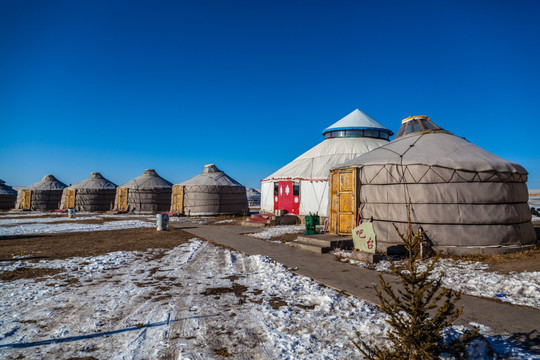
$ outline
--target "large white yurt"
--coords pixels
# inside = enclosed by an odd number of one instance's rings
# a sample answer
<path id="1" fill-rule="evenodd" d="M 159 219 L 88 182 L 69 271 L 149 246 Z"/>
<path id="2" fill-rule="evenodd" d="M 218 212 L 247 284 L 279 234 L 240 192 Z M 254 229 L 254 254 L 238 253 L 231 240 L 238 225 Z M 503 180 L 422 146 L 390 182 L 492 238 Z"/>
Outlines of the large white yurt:
<path id="1" fill-rule="evenodd" d="M 169 211 L 171 205 L 172 183 L 159 176 L 155 170 L 151 169 L 147 169 L 142 175 L 117 188 L 115 205 L 115 209 L 119 211 L 134 212 L 156 212 Z"/>
<path id="2" fill-rule="evenodd" d="M 325 139 L 320 143 L 261 181 L 261 212 L 273 212 L 277 210 L 284 210 L 288 213 L 298 215 L 307 215 L 311 213 L 317 213 L 321 216 L 327 216 L 328 212 L 329 176 L 330 169 L 335 166 L 388 143 L 393 132 L 361 111 L 357 109 L 323 131 Z"/>
<path id="3" fill-rule="evenodd" d="M 202 173 L 190 179 L 173 186 L 173 190 L 171 211 L 176 213 L 195 216 L 208 215 L 222 215 L 245 214 L 249 212 L 246 190 L 246 188 L 235 180 L 219 169 L 214 164 L 204 165 Z"/>
<path id="4" fill-rule="evenodd" d="M 408 216 L 408 205 L 410 200 L 410 217 L 415 231 L 421 226 L 436 249 L 452 253 L 478 253 L 505 252 L 533 244 L 536 240 L 528 204 L 527 171 L 520 165 L 503 159 L 435 125 L 427 116 L 417 116 L 404 119 L 401 128 L 393 141 L 381 147 L 335 167 L 331 173 L 330 232 L 346 235 L 350 235 L 357 222 L 372 220 L 377 238 L 377 248 L 382 250 L 402 242 L 393 226 L 396 225 L 403 234 L 407 230 Z"/>
<path id="5" fill-rule="evenodd" d="M 45 175 L 41 181 L 18 191 L 17 206 L 18 209 L 29 210 L 54 210 L 59 208 L 61 201 L 63 189 L 67 187 L 67 185 L 58 180 L 52 175 Z"/>
<path id="6" fill-rule="evenodd" d="M 98 172 L 92 172 L 89 178 L 82 181 L 63 190 L 61 209 L 74 209 L 77 211 L 105 211 L 112 210 L 115 199 L 117 185 L 106 179 Z"/>
<path id="7" fill-rule="evenodd" d="M 0 210 L 7 210 L 15 208 L 15 206 L 17 198 L 17 191 L 16 191 L 10 186 L 6 185 L 4 181 L 0 179 Z"/>

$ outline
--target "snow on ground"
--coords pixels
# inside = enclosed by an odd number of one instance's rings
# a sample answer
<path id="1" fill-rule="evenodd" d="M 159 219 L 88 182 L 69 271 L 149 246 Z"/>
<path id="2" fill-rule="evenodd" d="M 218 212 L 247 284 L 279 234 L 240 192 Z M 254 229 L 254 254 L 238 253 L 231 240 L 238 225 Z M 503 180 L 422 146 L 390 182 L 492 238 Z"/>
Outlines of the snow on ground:
<path id="1" fill-rule="evenodd" d="M 101 219 L 97 216 L 84 216 L 75 218 L 61 217 L 55 216 L 57 217 L 50 217 L 28 218 L 24 218 L 26 217 L 20 218 L 0 218 L 0 226 L 10 226 L 25 223 L 39 223 L 56 222 L 67 221 L 74 222 L 84 220 L 96 220 Z"/>
<path id="2" fill-rule="evenodd" d="M 213 224 L 231 224 L 236 222 L 238 220 L 232 219 L 224 219 L 226 220 L 222 220 L 214 222 Z"/>
<path id="3" fill-rule="evenodd" d="M 479 262 L 454 260 L 450 259 L 440 259 L 434 269 L 433 278 L 437 278 L 442 275 L 443 284 L 445 287 L 461 291 L 466 294 L 483 297 L 496 299 L 518 305 L 522 305 L 534 307 L 540 309 L 540 272 L 513 272 L 506 274 L 488 271 L 489 265 Z M 364 262 L 347 258 L 351 253 L 341 250 L 333 252 L 344 262 L 348 262 L 354 265 L 373 269 L 377 271 L 386 272 L 390 272 L 390 263 L 384 260 L 376 264 L 368 264 Z M 398 267 L 400 262 L 397 260 Z"/>
<path id="4" fill-rule="evenodd" d="M 253 237 L 266 240 L 269 240 L 275 237 L 285 234 L 292 234 L 302 232 L 305 228 L 305 226 L 299 225 L 278 225 L 280 226 L 268 227 L 264 228 L 261 232 L 248 234 L 246 235 Z"/>
<path id="5" fill-rule="evenodd" d="M 163 358 L 186 359 L 221 359 L 224 354 L 236 359 L 333 359 L 360 358 L 352 343 L 358 330 L 365 341 L 381 344 L 389 329 L 384 317 L 373 305 L 322 286 L 308 278 L 290 273 L 285 267 L 264 256 L 249 256 L 194 239 L 169 251 L 157 250 L 146 252 L 116 252 L 101 256 L 31 263 L 21 259 L 14 262 L 0 262 L 0 271 L 24 267 L 45 267 L 60 269 L 61 273 L 38 280 L 0 281 L 0 358 L 44 358 L 67 359 L 75 357 L 87 357 L 117 359 L 148 359 Z M 502 336 L 489 335 L 489 329 L 480 326 L 480 330 L 501 355 L 511 359 L 540 359 L 516 347 Z"/>
<path id="6" fill-rule="evenodd" d="M 23 224 L 7 227 L 0 227 L 0 236 L 13 235 L 41 234 L 48 233 L 79 232 L 126 229 L 135 228 L 152 227 L 156 226 L 155 222 L 150 222 L 138 220 L 123 220 L 107 222 L 100 224 L 86 224 L 76 223 L 77 219 L 70 219 L 71 221 L 66 218 L 67 223 L 47 224 L 42 222 L 40 223 Z"/>

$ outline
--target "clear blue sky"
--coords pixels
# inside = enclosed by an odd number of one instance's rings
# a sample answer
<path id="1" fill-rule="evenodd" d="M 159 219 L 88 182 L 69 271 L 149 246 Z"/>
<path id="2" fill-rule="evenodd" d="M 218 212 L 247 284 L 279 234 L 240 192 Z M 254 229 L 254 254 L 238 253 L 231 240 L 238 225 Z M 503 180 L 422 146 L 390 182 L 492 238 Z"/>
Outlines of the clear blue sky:
<path id="1" fill-rule="evenodd" d="M 397 133 L 402 118 L 419 114 L 429 115 L 435 123 L 506 159 L 520 163 L 529 171 L 529 188 L 540 187 L 540 1 L 500 0 L 470 1 L 200 1 L 42 1 L 0 0 L 0 177 L 10 185 L 30 185 L 50 172 L 66 183 L 78 183 L 95 170 L 120 185 L 140 175 L 147 168 L 153 168 L 174 184 L 197 175 L 206 163 L 214 163 L 247 187 L 259 187 L 262 179 L 324 139 L 321 130 L 358 108 Z"/>

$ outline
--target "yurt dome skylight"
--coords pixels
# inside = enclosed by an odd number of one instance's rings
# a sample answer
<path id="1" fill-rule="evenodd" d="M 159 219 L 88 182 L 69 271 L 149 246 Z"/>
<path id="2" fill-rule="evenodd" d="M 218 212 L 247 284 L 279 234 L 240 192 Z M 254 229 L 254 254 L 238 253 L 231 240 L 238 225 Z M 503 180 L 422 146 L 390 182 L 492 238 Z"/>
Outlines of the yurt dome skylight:
<path id="1" fill-rule="evenodd" d="M 396 139 L 402 136 L 413 133 L 425 132 L 439 130 L 444 130 L 432 122 L 428 116 L 420 115 L 416 116 L 411 116 L 406 118 L 402 120 L 402 124 L 395 138 Z"/>
<path id="2" fill-rule="evenodd" d="M 357 109 L 352 112 L 340 120 L 324 130 L 323 133 L 325 139 L 332 138 L 361 137 L 375 138 L 389 140 L 389 137 L 393 135 L 393 132 L 360 110 Z"/>

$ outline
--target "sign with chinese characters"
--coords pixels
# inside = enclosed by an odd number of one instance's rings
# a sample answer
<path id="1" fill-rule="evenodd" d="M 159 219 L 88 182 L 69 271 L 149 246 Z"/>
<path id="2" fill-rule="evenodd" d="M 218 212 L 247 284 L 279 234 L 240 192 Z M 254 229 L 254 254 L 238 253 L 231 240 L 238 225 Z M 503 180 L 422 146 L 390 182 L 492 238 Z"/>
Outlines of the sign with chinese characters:
<path id="1" fill-rule="evenodd" d="M 373 253 L 375 253 L 376 249 L 376 235 L 374 231 L 373 224 L 372 222 L 364 222 L 357 227 L 352 230 L 352 234 L 354 246 L 356 250 Z"/>

